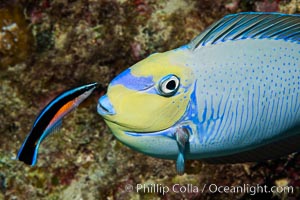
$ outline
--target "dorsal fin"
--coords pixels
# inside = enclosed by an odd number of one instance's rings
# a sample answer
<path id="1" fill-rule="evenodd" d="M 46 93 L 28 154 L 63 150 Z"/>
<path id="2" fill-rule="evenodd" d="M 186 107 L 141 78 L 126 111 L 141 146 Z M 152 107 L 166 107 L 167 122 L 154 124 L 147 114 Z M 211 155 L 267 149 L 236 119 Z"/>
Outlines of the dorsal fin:
<path id="1" fill-rule="evenodd" d="M 188 46 L 192 51 L 203 46 L 211 45 L 231 40 L 232 41 L 251 38 L 254 39 L 262 39 L 267 38 L 276 40 L 280 39 L 282 40 L 291 41 L 299 43 L 300 41 L 300 15 L 291 15 L 279 13 L 260 13 L 251 12 L 249 13 L 244 13 L 234 14 L 228 15 L 213 24 L 202 33 L 190 42 Z"/>

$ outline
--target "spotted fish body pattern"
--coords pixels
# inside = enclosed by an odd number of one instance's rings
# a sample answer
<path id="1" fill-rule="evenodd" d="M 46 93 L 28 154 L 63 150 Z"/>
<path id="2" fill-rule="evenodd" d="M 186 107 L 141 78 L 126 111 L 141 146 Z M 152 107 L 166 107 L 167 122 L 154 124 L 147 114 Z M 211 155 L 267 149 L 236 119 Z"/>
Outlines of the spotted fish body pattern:
<path id="1" fill-rule="evenodd" d="M 109 86 L 107 94 L 99 99 L 98 111 L 103 117 L 115 136 L 123 143 L 136 150 L 155 157 L 177 160 L 177 172 L 183 173 L 185 159 L 201 159 L 214 163 L 229 163 L 264 160 L 294 152 L 299 151 L 300 134 L 299 130 L 300 108 L 300 16 L 275 13 L 241 13 L 226 16 L 212 25 L 188 44 L 176 49 L 163 53 L 153 55 L 138 63 L 127 70 L 114 79 Z"/>
<path id="2" fill-rule="evenodd" d="M 299 123 L 300 116 L 299 109 L 300 109 L 299 98 L 300 87 L 299 58 L 300 46 L 293 43 L 287 45 L 286 41 L 277 41 L 275 45 L 272 40 L 265 40 L 259 41 L 259 46 L 256 40 L 238 41 L 238 45 L 233 42 L 225 43 L 221 45 L 216 45 L 209 49 L 203 48 L 194 52 L 196 57 L 202 61 L 201 65 L 190 62 L 197 77 L 196 90 L 196 94 L 199 98 L 195 99 L 198 109 L 197 136 L 193 137 L 195 146 L 190 149 L 196 153 L 200 151 L 203 156 L 207 153 L 216 152 L 216 155 L 233 152 L 237 149 L 250 148 L 261 143 L 280 136 L 282 132 L 291 128 Z M 236 148 L 234 149 L 228 149 L 227 145 Z"/>

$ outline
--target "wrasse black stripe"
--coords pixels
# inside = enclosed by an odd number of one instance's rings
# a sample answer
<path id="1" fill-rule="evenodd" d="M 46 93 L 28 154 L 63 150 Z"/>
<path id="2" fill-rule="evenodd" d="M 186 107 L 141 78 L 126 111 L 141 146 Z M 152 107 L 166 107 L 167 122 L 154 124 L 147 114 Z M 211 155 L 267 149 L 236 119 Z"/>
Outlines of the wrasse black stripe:
<path id="1" fill-rule="evenodd" d="M 80 86 L 63 92 L 50 102 L 40 113 L 35 121 L 31 130 L 21 147 L 18 153 L 17 158 L 25 163 L 29 165 L 33 165 L 36 163 L 36 159 L 38 147 L 39 144 L 51 131 L 48 126 L 60 109 L 69 102 L 74 100 L 77 98 L 83 98 L 78 100 L 79 101 L 77 105 L 72 106 L 72 109 L 67 112 L 69 112 L 77 106 L 93 92 L 99 85 L 98 83 L 92 83 L 86 85 Z M 58 120 L 58 123 L 64 116 L 63 114 Z M 86 96 L 83 94 L 88 93 Z"/>

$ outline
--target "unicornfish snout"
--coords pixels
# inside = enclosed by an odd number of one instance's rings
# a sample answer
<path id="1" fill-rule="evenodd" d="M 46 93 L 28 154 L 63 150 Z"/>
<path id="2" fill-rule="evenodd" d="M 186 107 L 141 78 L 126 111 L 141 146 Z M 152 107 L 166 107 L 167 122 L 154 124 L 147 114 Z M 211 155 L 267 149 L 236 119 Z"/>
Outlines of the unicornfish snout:
<path id="1" fill-rule="evenodd" d="M 107 95 L 102 96 L 98 101 L 97 110 L 97 112 L 101 115 L 114 115 L 115 113 L 115 111 Z"/>

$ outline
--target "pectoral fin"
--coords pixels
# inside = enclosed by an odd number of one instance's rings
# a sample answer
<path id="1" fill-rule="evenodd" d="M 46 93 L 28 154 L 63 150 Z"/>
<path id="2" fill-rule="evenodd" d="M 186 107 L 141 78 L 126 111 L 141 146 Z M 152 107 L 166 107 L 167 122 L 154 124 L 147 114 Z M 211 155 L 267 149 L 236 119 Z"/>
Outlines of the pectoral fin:
<path id="1" fill-rule="evenodd" d="M 176 163 L 176 169 L 178 174 L 182 174 L 184 173 L 185 165 L 185 155 L 186 147 L 188 143 L 189 137 L 188 131 L 187 129 L 183 127 L 179 127 L 176 131 L 175 133 L 175 137 L 178 145 L 179 151 L 179 152 Z"/>

